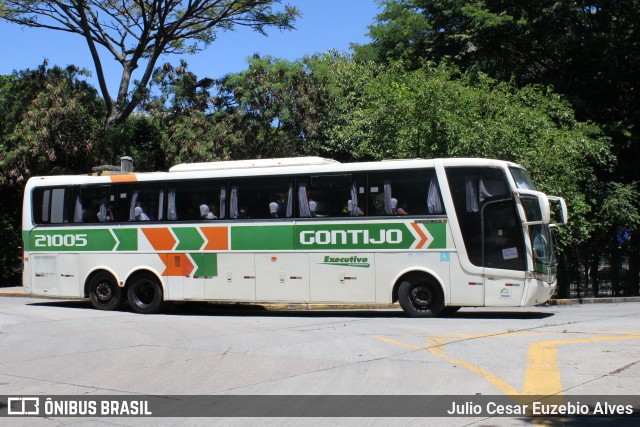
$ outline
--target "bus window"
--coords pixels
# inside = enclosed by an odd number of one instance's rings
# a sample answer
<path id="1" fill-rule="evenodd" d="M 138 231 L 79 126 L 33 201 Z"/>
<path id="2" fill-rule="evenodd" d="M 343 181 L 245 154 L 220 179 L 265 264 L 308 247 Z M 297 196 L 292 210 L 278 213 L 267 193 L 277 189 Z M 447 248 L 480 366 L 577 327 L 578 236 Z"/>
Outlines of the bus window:
<path id="1" fill-rule="evenodd" d="M 137 183 L 133 184 L 121 184 L 118 193 L 118 200 L 117 217 L 118 221 L 159 221 L 164 220 L 164 184 L 147 183 Z"/>
<path id="2" fill-rule="evenodd" d="M 445 215 L 441 196 L 434 170 L 423 170 L 408 170 L 389 172 L 370 173 L 368 186 L 369 194 L 368 213 L 373 216 L 412 215 Z"/>
<path id="3" fill-rule="evenodd" d="M 361 216 L 365 214 L 365 186 L 366 180 L 365 176 L 353 178 L 351 174 L 342 174 L 338 175 L 321 175 L 298 178 L 298 204 L 300 217 L 334 217 Z"/>
<path id="4" fill-rule="evenodd" d="M 115 220 L 115 205 L 116 195 L 112 191 L 112 186 L 108 185 L 94 185 L 92 186 L 82 186 L 78 187 L 74 198 L 73 209 L 73 222 L 78 223 L 97 223 L 110 222 Z"/>
<path id="5" fill-rule="evenodd" d="M 220 217 L 219 202 L 219 195 L 220 181 L 178 181 L 169 185 L 167 189 L 167 220 L 172 221 L 186 221 L 216 219 Z"/>
<path id="6" fill-rule="evenodd" d="M 230 218 L 245 219 L 293 218 L 294 187 L 292 178 L 271 178 L 269 179 L 249 179 L 233 181 L 230 184 Z"/>
<path id="7" fill-rule="evenodd" d="M 38 188 L 33 191 L 32 195 L 33 219 L 36 224 L 58 224 L 70 222 L 71 213 L 70 204 L 72 191 L 70 187 L 63 188 Z"/>

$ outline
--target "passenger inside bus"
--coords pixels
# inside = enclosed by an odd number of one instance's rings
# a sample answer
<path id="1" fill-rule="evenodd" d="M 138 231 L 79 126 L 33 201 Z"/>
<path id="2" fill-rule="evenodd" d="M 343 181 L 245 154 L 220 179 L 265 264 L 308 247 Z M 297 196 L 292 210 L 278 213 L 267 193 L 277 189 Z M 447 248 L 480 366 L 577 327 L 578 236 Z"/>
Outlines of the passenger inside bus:
<path id="1" fill-rule="evenodd" d="M 150 219 L 144 212 L 142 208 L 138 206 L 134 208 L 134 217 L 136 221 L 149 221 Z"/>
<path id="2" fill-rule="evenodd" d="M 200 209 L 201 219 L 208 220 L 218 219 L 217 218 L 211 211 L 208 205 L 204 204 L 202 204 L 201 206 L 200 204 Z"/>
<path id="3" fill-rule="evenodd" d="M 279 206 L 277 202 L 273 201 L 270 203 L 269 204 L 269 208 L 270 216 L 273 218 L 278 218 L 278 214 Z"/>

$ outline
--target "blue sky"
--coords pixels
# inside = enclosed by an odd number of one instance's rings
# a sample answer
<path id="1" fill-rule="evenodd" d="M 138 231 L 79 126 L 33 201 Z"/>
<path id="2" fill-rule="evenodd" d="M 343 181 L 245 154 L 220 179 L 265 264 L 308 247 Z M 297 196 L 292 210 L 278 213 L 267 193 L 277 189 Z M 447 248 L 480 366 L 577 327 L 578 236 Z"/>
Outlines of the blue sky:
<path id="1" fill-rule="evenodd" d="M 162 57 L 158 64 L 166 62 L 177 63 L 181 59 L 185 59 L 189 65 L 189 69 L 199 77 L 217 78 L 231 72 L 238 72 L 246 69 L 246 58 L 256 53 L 293 60 L 309 55 L 331 50 L 348 51 L 350 43 L 368 43 L 367 32 L 379 10 L 376 0 L 283 0 L 283 2 L 298 7 L 303 16 L 296 23 L 296 30 L 282 32 L 272 29 L 267 37 L 245 29 L 220 33 L 217 40 L 206 50 L 193 55 Z M 51 65 L 65 66 L 71 64 L 86 68 L 95 75 L 93 64 L 84 40 L 79 36 L 51 30 L 28 28 L 0 21 L 0 38 L 3 42 L 3 54 L 0 60 L 0 74 L 9 74 L 16 70 L 38 67 L 46 57 Z M 102 58 L 111 94 L 115 95 L 121 72 L 121 66 L 105 53 Z M 97 80 L 92 76 L 89 80 L 97 88 Z"/>

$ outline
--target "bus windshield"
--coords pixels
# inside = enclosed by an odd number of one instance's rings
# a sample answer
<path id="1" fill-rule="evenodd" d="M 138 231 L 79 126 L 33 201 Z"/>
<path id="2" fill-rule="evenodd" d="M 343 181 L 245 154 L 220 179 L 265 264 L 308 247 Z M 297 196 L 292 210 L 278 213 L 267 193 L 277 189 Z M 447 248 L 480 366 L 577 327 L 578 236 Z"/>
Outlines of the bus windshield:
<path id="1" fill-rule="evenodd" d="M 529 233 L 533 250 L 534 272 L 545 274 L 551 276 L 556 264 L 556 259 L 554 251 L 552 234 L 549 225 L 531 225 L 529 229 Z"/>
<path id="2" fill-rule="evenodd" d="M 529 190 L 537 190 L 527 171 L 523 169 L 514 167 L 509 168 L 518 189 Z"/>

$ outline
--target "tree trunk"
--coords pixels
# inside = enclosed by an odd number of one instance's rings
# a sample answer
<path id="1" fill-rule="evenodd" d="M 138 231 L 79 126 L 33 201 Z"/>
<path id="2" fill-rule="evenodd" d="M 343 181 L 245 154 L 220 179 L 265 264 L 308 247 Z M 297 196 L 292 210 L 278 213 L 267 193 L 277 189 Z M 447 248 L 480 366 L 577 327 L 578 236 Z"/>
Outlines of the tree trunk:
<path id="1" fill-rule="evenodd" d="M 629 268 L 627 280 L 627 295 L 632 296 L 636 296 L 640 295 L 639 283 L 640 265 L 640 230 L 632 232 L 630 237 L 629 256 Z"/>
<path id="2" fill-rule="evenodd" d="M 619 292 L 620 277 L 621 261 L 621 257 L 617 230 L 613 229 L 611 235 L 612 235 L 611 250 L 610 258 L 611 280 L 611 296 L 616 296 Z"/>
<path id="3" fill-rule="evenodd" d="M 593 297 L 598 297 L 599 295 L 598 269 L 599 265 L 599 257 L 593 257 L 590 262 L 590 272 L 589 276 L 591 277 L 593 294 Z"/>

